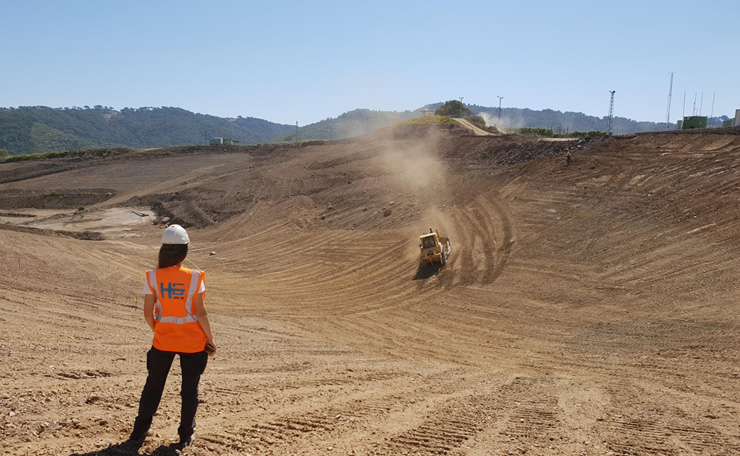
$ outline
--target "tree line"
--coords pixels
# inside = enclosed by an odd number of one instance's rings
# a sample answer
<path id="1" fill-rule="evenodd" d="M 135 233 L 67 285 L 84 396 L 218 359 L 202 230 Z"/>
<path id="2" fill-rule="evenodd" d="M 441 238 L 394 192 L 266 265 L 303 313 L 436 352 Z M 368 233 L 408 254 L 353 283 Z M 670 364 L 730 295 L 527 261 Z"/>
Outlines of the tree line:
<path id="1" fill-rule="evenodd" d="M 249 117 L 225 118 L 194 113 L 180 108 L 168 107 L 125 108 L 119 111 L 108 107 L 100 106 L 77 108 L 54 108 L 35 106 L 34 107 L 0 108 L 0 149 L 5 150 L 11 155 L 43 153 L 54 151 L 67 151 L 91 148 L 120 147 L 142 148 L 205 144 L 213 137 L 221 137 L 235 140 L 242 144 L 255 144 L 269 141 L 273 138 L 292 130 L 291 126 Z"/>

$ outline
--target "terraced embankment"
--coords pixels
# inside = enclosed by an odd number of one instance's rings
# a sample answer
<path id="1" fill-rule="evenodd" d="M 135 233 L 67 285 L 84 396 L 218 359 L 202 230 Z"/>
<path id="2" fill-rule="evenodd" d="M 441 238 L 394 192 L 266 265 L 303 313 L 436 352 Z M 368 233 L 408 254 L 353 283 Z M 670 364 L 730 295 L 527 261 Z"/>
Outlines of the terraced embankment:
<path id="1" fill-rule="evenodd" d="M 145 375 L 144 354 L 151 340 L 141 313 L 142 274 L 154 261 L 162 224 L 140 223 L 101 232 L 105 240 L 89 241 L 15 226 L 47 226 L 51 217 L 67 230 L 104 223 L 108 209 L 149 210 L 188 225 L 193 243 L 187 264 L 206 270 L 207 301 L 219 349 L 202 379 L 196 443 L 185 454 L 244 454 L 467 455 L 522 454 L 567 455 L 697 454 L 734 455 L 740 451 L 738 430 L 740 362 L 738 326 L 740 223 L 740 139 L 737 128 L 680 134 L 648 134 L 582 142 L 549 143 L 518 137 L 479 137 L 418 127 L 347 141 L 298 146 L 232 147 L 143 152 L 81 162 L 0 164 L 0 202 L 22 193 L 34 198 L 107 190 L 104 198 L 80 211 L 58 205 L 0 207 L 7 216 L 0 232 L 4 264 L 11 266 L 0 282 L 2 380 L 0 428 L 5 454 L 172 454 L 179 412 L 179 374 L 174 367 L 151 437 L 138 449 L 126 442 Z M 444 268 L 417 269 L 418 234 L 437 227 L 452 240 L 452 256 Z M 567 166 L 563 155 L 568 149 L 574 160 Z"/>

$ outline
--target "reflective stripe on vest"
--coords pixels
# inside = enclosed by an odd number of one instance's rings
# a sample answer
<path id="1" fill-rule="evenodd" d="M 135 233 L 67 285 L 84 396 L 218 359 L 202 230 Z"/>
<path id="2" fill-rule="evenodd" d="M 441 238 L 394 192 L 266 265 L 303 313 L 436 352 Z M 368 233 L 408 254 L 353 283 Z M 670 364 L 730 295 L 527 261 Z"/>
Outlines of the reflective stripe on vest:
<path id="1" fill-rule="evenodd" d="M 156 293 L 157 288 L 156 270 L 151 270 L 148 277 L 149 281 L 149 287 L 155 291 L 155 304 L 154 302 L 155 307 L 154 312 L 155 310 L 155 320 L 160 321 L 162 314 L 162 310 L 161 303 Z M 154 286 L 151 286 L 153 282 Z"/>

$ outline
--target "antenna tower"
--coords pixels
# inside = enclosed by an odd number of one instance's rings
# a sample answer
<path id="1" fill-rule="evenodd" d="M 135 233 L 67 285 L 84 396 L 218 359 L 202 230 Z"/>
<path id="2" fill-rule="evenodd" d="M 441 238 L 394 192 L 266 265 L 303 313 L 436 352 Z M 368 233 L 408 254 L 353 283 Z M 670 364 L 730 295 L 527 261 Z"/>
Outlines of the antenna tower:
<path id="1" fill-rule="evenodd" d="M 674 73 L 672 72 L 671 72 L 668 98 L 667 117 L 666 124 L 667 122 L 667 129 L 670 129 L 670 110 L 671 106 L 672 90 Z"/>
<path id="2" fill-rule="evenodd" d="M 615 91 L 610 91 L 611 96 L 610 99 L 610 104 L 608 117 L 607 130 L 607 134 L 610 135 L 612 134 L 613 126 L 613 115 L 614 101 L 614 97 Z"/>

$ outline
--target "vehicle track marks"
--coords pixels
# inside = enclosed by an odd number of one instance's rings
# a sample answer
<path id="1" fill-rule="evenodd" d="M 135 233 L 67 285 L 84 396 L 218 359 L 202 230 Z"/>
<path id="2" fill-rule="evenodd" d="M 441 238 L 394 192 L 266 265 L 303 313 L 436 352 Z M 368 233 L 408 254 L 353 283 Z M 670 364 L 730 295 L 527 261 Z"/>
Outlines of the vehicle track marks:
<path id="1" fill-rule="evenodd" d="M 491 397 L 481 395 L 477 396 L 472 395 L 462 399 L 456 398 L 430 412 L 422 421 L 420 425 L 401 433 L 388 438 L 385 442 L 377 444 L 365 454 L 376 456 L 407 454 L 446 455 L 459 448 L 466 441 L 483 431 L 486 412 L 491 401 Z"/>
<path id="2" fill-rule="evenodd" d="M 455 221 L 454 230 L 458 236 L 457 243 L 460 259 L 460 265 L 457 269 L 455 259 L 451 261 L 454 273 L 460 276 L 461 285 L 474 285 L 478 286 L 492 284 L 503 272 L 512 250 L 514 228 L 511 215 L 505 205 L 498 197 L 494 191 L 489 191 L 481 195 L 473 201 L 454 212 L 453 217 Z"/>

